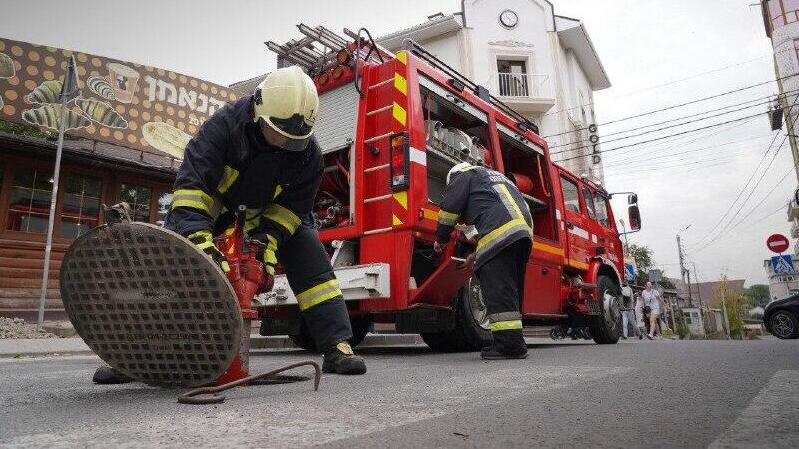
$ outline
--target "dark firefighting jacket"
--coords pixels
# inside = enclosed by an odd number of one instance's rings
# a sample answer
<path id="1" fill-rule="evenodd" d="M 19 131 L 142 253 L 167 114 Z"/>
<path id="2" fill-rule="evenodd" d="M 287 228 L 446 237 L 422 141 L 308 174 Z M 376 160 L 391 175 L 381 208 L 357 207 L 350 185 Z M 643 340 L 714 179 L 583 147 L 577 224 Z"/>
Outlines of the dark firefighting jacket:
<path id="1" fill-rule="evenodd" d="M 453 174 L 450 182 L 444 190 L 442 203 L 438 218 L 437 239 L 440 244 L 448 243 L 453 227 L 459 223 L 474 225 L 477 231 L 476 269 L 504 249 L 520 239 L 532 239 L 532 218 L 528 207 L 517 187 L 506 177 L 499 172 L 482 167 L 474 166 Z"/>
<path id="2" fill-rule="evenodd" d="M 304 152 L 290 152 L 268 145 L 255 121 L 252 96 L 247 96 L 221 109 L 205 122 L 186 148 L 184 159 L 176 178 L 172 207 L 164 226 L 185 236 L 206 229 L 217 234 L 233 222 L 233 213 L 241 204 L 247 207 L 247 230 L 254 234 L 263 233 L 275 238 L 278 246 L 297 231 L 303 220 L 308 221 L 323 170 L 322 154 L 313 138 Z"/>

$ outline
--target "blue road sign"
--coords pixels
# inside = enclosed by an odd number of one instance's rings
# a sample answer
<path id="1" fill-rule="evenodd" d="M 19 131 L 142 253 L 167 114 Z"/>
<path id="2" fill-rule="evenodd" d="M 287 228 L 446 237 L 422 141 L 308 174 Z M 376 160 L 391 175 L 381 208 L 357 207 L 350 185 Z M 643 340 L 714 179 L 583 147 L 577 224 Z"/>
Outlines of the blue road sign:
<path id="1" fill-rule="evenodd" d="M 774 274 L 788 274 L 796 272 L 793 265 L 792 257 L 789 255 L 781 255 L 779 256 L 773 256 L 771 259 L 771 263 Z"/>
<path id="2" fill-rule="evenodd" d="M 624 274 L 625 278 L 627 281 L 631 281 L 635 279 L 636 277 L 636 268 L 634 264 L 629 263 L 625 263 L 624 266 Z"/>

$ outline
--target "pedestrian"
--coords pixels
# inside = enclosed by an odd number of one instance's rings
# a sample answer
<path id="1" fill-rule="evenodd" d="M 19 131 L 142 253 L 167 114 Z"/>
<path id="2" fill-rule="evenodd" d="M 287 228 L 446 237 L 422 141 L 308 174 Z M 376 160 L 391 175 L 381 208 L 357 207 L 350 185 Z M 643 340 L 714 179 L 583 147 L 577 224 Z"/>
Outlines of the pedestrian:
<path id="1" fill-rule="evenodd" d="M 246 231 L 264 244 L 258 256 L 268 274 L 274 276 L 274 267 L 280 259 L 291 288 L 296 294 L 301 315 L 323 357 L 323 371 L 341 374 L 362 374 L 366 372 L 365 360 L 354 354 L 348 341 L 353 336 L 347 308 L 327 254 L 311 219 L 311 212 L 324 169 L 321 151 L 313 135 L 313 127 L 319 108 L 318 92 L 311 78 L 298 66 L 275 69 L 259 85 L 253 93 L 221 108 L 201 126 L 197 134 L 188 144 L 177 176 L 171 209 L 165 221 L 165 227 L 188 238 L 225 271 L 229 270 L 228 262 L 214 243 L 214 238 L 234 224 L 234 213 L 240 204 L 247 207 Z M 93 380 L 98 383 L 119 383 L 131 380 L 109 367 L 100 367 Z"/>
<path id="2" fill-rule="evenodd" d="M 644 305 L 642 296 L 639 294 L 635 294 L 636 301 L 635 302 L 635 311 L 636 329 L 639 340 L 643 339 L 643 336 L 648 333 L 648 316 L 644 314 Z"/>
<path id="3" fill-rule="evenodd" d="M 519 309 L 524 293 L 524 275 L 532 244 L 532 218 L 528 207 L 517 187 L 505 175 L 490 169 L 463 162 L 456 165 L 449 171 L 438 221 L 434 250 L 440 253 L 450 240 L 452 232 L 456 224 L 474 225 L 478 232 L 476 252 L 469 255 L 460 268 L 467 270 L 474 267 L 477 277 L 483 280 L 481 287 L 488 311 L 489 327 L 493 336 L 493 345 L 482 349 L 481 354 L 482 359 L 519 359 L 527 357 L 527 350 L 522 331 L 523 326 Z"/>
<path id="4" fill-rule="evenodd" d="M 630 333 L 629 328 L 630 326 L 632 329 L 632 336 L 638 335 L 638 329 L 636 315 L 635 298 L 630 298 L 624 297 L 624 307 L 621 314 L 622 328 L 623 331 L 622 336 L 623 339 L 627 339 Z"/>
<path id="5" fill-rule="evenodd" d="M 647 282 L 644 290 L 641 295 L 643 300 L 644 312 L 648 316 L 649 328 L 647 335 L 648 339 L 652 340 L 657 332 L 659 335 L 658 326 L 658 322 L 662 307 L 661 308 L 662 301 L 660 293 L 655 289 L 653 287 L 651 282 Z"/>

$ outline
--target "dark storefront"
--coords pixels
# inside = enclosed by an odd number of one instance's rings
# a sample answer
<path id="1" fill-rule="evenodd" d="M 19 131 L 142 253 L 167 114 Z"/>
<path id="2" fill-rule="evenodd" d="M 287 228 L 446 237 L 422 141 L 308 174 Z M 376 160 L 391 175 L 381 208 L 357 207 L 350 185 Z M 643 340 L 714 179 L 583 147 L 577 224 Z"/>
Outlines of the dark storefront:
<path id="1" fill-rule="evenodd" d="M 125 201 L 132 206 L 136 220 L 159 224 L 171 204 L 171 187 L 185 145 L 206 119 L 225 104 L 237 100 L 238 94 L 231 89 L 164 69 L 88 54 L 0 38 L 0 315 L 29 315 L 38 305 L 44 260 L 44 250 L 53 182 L 57 130 L 61 108 L 58 97 L 68 59 L 75 55 L 81 95 L 68 105 L 67 130 L 58 193 L 47 308 L 61 309 L 58 288 L 58 272 L 64 253 L 72 240 L 103 221 L 102 206 Z"/>

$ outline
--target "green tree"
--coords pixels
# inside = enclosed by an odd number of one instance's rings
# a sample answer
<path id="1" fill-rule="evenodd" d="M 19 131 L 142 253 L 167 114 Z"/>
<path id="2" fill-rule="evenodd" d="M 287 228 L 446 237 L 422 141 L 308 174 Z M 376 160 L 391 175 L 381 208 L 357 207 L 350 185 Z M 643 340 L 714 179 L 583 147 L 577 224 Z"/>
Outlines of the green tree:
<path id="1" fill-rule="evenodd" d="M 754 307 L 758 306 L 765 307 L 768 303 L 770 298 L 769 295 L 769 289 L 768 285 L 760 284 L 754 284 L 748 288 L 746 294 L 746 298 L 750 305 Z"/>
<path id="2" fill-rule="evenodd" d="M 677 289 L 676 288 L 676 287 L 670 279 L 664 276 L 660 282 L 659 283 L 664 289 L 673 290 Z"/>
<path id="3" fill-rule="evenodd" d="M 743 321 L 740 314 L 742 307 L 746 301 L 745 295 L 734 293 L 730 288 L 728 282 L 727 277 L 723 276 L 714 294 L 713 302 L 721 305 L 726 303 L 726 311 L 729 324 L 730 338 L 739 339 L 743 338 Z"/>
<path id="4" fill-rule="evenodd" d="M 637 271 L 635 282 L 636 285 L 642 286 L 649 280 L 648 273 L 653 266 L 652 251 L 648 246 L 635 244 L 630 244 L 627 248 L 626 256 L 631 257 L 635 260 Z"/>

